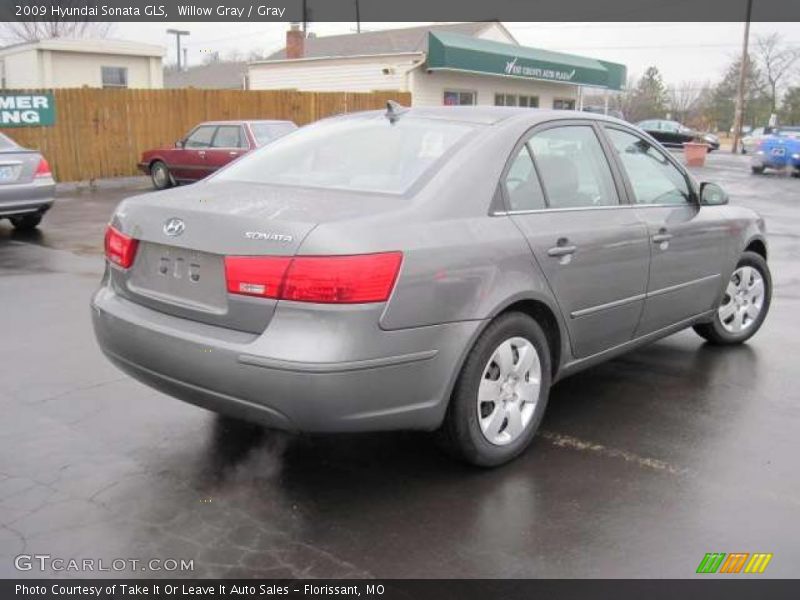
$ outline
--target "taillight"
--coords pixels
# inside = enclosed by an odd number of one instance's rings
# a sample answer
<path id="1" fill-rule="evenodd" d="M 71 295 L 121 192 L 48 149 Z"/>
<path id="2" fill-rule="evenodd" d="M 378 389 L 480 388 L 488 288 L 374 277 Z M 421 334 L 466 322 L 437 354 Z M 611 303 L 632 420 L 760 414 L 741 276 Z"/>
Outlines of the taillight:
<path id="1" fill-rule="evenodd" d="M 34 177 L 51 177 L 52 175 L 50 167 L 48 161 L 41 157 L 34 175 Z"/>
<path id="2" fill-rule="evenodd" d="M 382 302 L 387 300 L 394 286 L 402 260 L 402 252 L 389 252 L 373 254 L 319 257 L 226 257 L 225 262 L 227 289 L 231 293 L 305 302 L 324 303 L 363 303 Z"/>
<path id="3" fill-rule="evenodd" d="M 105 254 L 107 259 L 111 262 L 125 269 L 129 268 L 133 263 L 138 245 L 138 240 L 123 234 L 112 226 L 108 226 L 105 236 Z"/>
<path id="4" fill-rule="evenodd" d="M 259 296 L 270 298 L 279 298 L 279 291 L 287 268 L 291 261 L 291 257 L 270 257 L 230 256 L 225 258 L 225 272 L 228 292 L 236 294 Z"/>

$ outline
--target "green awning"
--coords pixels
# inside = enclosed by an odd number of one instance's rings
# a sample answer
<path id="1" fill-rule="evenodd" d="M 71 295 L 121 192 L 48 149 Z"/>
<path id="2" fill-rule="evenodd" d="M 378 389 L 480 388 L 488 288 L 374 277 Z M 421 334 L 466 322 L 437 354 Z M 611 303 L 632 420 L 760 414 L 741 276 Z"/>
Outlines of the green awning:
<path id="1" fill-rule="evenodd" d="M 447 32 L 429 32 L 428 43 L 427 68 L 431 70 L 448 70 L 488 74 L 526 79 L 550 81 L 618 90 L 623 89 L 628 72 L 624 65 L 584 57 L 480 39 Z"/>

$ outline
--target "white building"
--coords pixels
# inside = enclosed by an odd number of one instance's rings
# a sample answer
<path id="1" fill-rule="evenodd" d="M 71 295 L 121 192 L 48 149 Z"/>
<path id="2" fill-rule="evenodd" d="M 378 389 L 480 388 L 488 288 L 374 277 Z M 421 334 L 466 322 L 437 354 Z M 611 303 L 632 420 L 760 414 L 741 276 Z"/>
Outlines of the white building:
<path id="1" fill-rule="evenodd" d="M 52 39 L 28 43 L 17 44 L 0 48 L 0 79 L 4 89 L 26 89 L 96 87 L 135 88 L 163 88 L 162 60 L 166 50 L 160 46 L 120 40 L 96 39 Z"/>
<path id="2" fill-rule="evenodd" d="M 506 28 L 499 22 L 479 22 L 417 27 L 324 37 L 306 36 L 295 25 L 287 33 L 287 46 L 264 60 L 250 63 L 248 75 L 251 89 L 295 89 L 303 91 L 339 91 L 366 92 L 376 90 L 396 90 L 412 92 L 412 104 L 419 106 L 463 104 L 524 106 L 566 109 L 579 107 L 582 88 L 620 90 L 626 80 L 626 67 L 615 63 L 521 46 Z"/>

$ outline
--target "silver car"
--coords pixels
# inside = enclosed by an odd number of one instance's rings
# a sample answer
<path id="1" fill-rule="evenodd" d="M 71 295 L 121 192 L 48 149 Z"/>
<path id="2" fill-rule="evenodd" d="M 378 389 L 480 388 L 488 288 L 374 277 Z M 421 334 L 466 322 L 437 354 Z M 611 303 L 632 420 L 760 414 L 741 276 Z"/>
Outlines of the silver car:
<path id="1" fill-rule="evenodd" d="M 38 151 L 21 147 L 9 137 L 0 132 L 0 219 L 8 218 L 17 230 L 30 230 L 37 227 L 46 211 L 50 208 L 54 200 L 55 184 L 49 164 Z"/>
<path id="2" fill-rule="evenodd" d="M 435 430 L 458 456 L 480 466 L 498 465 L 520 454 L 530 442 L 543 416 L 551 385 L 559 379 L 690 326 L 714 344 L 740 344 L 760 329 L 772 297 L 763 219 L 748 209 L 728 205 L 723 189 L 711 183 L 698 184 L 654 139 L 622 121 L 587 113 L 486 107 L 403 108 L 390 103 L 388 110 L 335 117 L 297 130 L 193 186 L 137 196 L 120 203 L 106 234 L 107 270 L 91 306 L 99 346 L 120 369 L 164 393 L 215 411 L 288 431 L 333 432 L 403 429 Z"/>

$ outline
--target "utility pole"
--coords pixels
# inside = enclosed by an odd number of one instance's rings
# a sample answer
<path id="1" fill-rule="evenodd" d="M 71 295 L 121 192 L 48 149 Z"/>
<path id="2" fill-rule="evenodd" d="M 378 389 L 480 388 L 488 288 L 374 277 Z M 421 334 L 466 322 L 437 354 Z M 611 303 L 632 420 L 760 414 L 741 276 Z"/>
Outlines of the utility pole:
<path id="1" fill-rule="evenodd" d="M 191 35 L 189 31 L 173 29 L 167 29 L 167 33 L 171 34 L 176 36 L 177 52 L 177 65 L 178 71 L 182 71 L 181 41 L 181 36 L 186 36 Z"/>
<path id="2" fill-rule="evenodd" d="M 748 56 L 749 34 L 753 0 L 747 0 L 746 18 L 744 34 L 742 58 L 741 57 L 740 71 L 734 120 L 734 128 L 732 146 L 732 153 L 737 154 L 743 123 L 744 112 L 746 75 L 748 68 Z"/>
<path id="3" fill-rule="evenodd" d="M 355 0 L 355 11 L 356 15 L 357 33 L 359 34 L 361 33 L 360 22 L 360 7 L 359 0 Z"/>

